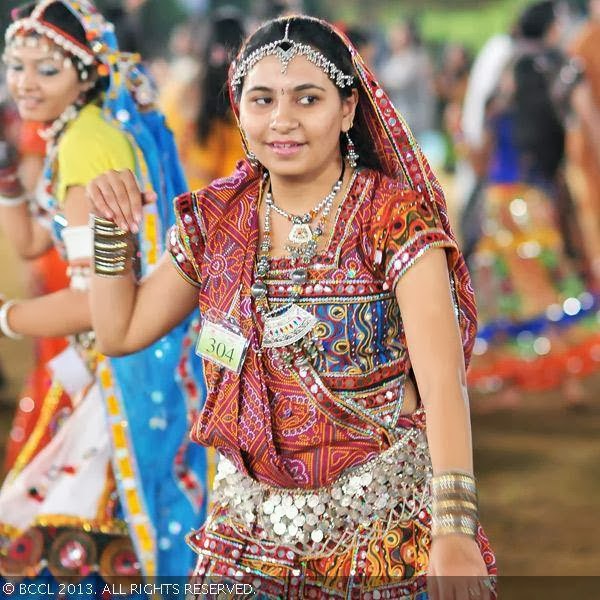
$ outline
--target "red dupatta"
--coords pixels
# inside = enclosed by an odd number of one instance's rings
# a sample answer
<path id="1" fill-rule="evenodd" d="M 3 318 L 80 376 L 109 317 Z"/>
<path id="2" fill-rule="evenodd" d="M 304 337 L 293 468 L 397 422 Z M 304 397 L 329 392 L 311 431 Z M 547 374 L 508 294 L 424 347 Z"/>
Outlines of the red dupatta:
<path id="1" fill-rule="evenodd" d="M 251 345 L 240 376 L 222 370 L 214 380 L 208 375 L 208 394 L 205 407 L 194 428 L 193 438 L 201 444 L 213 446 L 235 463 L 239 469 L 265 481 L 284 487 L 294 487 L 294 481 L 283 464 L 273 443 L 271 417 L 262 361 L 258 351 L 261 333 L 252 315 L 252 302 L 249 291 L 253 281 L 255 259 L 258 241 L 258 203 L 263 168 L 254 168 L 245 160 L 232 178 L 213 183 L 196 197 L 195 208 L 205 223 L 210 222 L 210 228 L 206 230 L 206 251 L 210 257 L 227 239 L 228 255 L 236 257 L 219 277 L 227 279 L 228 285 L 215 285 L 214 274 L 210 274 L 211 285 L 203 285 L 200 297 L 201 310 L 216 307 L 226 312 L 240 291 L 239 319 L 243 332 L 250 337 Z M 455 242 L 455 237 L 449 222 L 444 194 L 414 137 L 386 94 L 346 36 L 328 23 L 320 20 L 321 25 L 331 30 L 349 50 L 358 78 L 357 85 L 359 96 L 355 127 L 367 129 L 382 171 L 388 176 L 399 180 L 419 194 L 434 208 L 446 233 Z M 466 364 L 468 364 L 476 334 L 476 310 L 470 277 L 463 257 L 461 253 L 450 267 L 457 308 Z M 230 85 L 230 96 L 236 119 L 240 114 Z M 289 35 L 293 39 L 293 16 Z"/>

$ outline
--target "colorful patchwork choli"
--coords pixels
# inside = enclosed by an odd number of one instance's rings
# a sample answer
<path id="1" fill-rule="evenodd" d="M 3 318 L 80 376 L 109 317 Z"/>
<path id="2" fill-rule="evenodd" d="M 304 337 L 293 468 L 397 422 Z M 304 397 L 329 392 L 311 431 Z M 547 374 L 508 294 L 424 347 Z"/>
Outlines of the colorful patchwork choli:
<path id="1" fill-rule="evenodd" d="M 193 433 L 197 442 L 214 445 L 237 469 L 265 485 L 304 491 L 329 485 L 346 472 L 373 459 L 395 444 L 408 428 L 425 428 L 422 408 L 411 415 L 402 414 L 404 392 L 411 368 L 400 312 L 393 292 L 399 279 L 429 248 L 446 247 L 450 266 L 459 254 L 455 243 L 442 227 L 435 209 L 398 181 L 366 168 L 356 173 L 332 223 L 327 247 L 308 264 L 308 280 L 297 303 L 319 319 L 314 331 L 322 348 L 314 360 L 284 361 L 276 348 L 259 348 L 263 324 L 250 296 L 258 232 L 259 184 L 252 186 L 245 164 L 230 178 L 218 181 L 198 195 L 186 194 L 175 201 L 179 224 L 171 230 L 168 241 L 174 264 L 185 279 L 199 287 L 201 312 L 211 307 L 232 312 L 251 346 L 240 376 L 205 361 L 208 398 Z M 216 501 L 206 526 L 188 539 L 201 556 L 197 576 L 226 575 L 237 569 L 251 582 L 263 580 L 267 589 L 276 580 L 271 593 L 261 588 L 268 597 L 278 597 L 289 588 L 302 560 L 297 550 L 268 539 L 262 544 L 251 543 L 256 531 L 240 535 L 239 527 L 229 527 L 225 508 Z M 427 533 L 428 507 L 424 505 L 415 520 L 405 523 L 393 533 L 406 540 L 396 548 L 399 568 L 383 559 L 375 577 L 385 573 L 409 586 L 406 579 L 426 574 L 429 538 Z M 367 574 L 371 563 L 356 557 L 378 544 L 366 542 L 346 546 L 344 557 L 338 552 L 301 564 L 316 576 L 323 573 L 336 561 L 342 566 L 335 573 L 348 577 L 350 570 Z M 272 259 L 267 284 L 271 308 L 290 302 L 294 264 L 289 258 Z M 488 554 L 490 569 L 494 568 L 493 556 L 482 533 L 479 542 Z M 423 536 L 414 532 L 425 527 Z"/>

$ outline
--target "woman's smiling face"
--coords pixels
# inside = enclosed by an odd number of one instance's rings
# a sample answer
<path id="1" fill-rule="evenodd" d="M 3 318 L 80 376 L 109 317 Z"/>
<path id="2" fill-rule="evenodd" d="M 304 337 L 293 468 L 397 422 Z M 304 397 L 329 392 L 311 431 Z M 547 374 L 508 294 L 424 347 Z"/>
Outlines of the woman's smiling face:
<path id="1" fill-rule="evenodd" d="M 35 45 L 22 45 L 9 47 L 6 52 L 5 59 L 7 70 L 6 80 L 9 91 L 16 103 L 20 115 L 23 119 L 44 122 L 50 122 L 57 118 L 70 105 L 91 85 L 80 81 L 75 67 L 59 48 L 46 39 L 40 38 Z"/>
<path id="2" fill-rule="evenodd" d="M 291 60 L 284 74 L 278 57 L 268 56 L 256 63 L 245 78 L 240 99 L 240 124 L 245 133 L 249 148 L 272 175 L 299 177 L 311 176 L 324 170 L 334 161 L 339 162 L 340 153 L 339 140 L 340 133 L 349 129 L 353 121 L 357 100 L 356 92 L 347 98 L 342 98 L 337 88 L 326 74 L 303 56 L 297 56 Z"/>

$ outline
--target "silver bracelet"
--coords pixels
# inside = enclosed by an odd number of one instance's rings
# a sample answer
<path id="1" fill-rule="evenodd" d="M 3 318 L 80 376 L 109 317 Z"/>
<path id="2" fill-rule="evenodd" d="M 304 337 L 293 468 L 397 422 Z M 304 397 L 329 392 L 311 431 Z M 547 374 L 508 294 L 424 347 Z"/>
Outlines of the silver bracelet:
<path id="1" fill-rule="evenodd" d="M 11 197 L 0 195 L 0 207 L 14 207 L 19 206 L 28 202 L 27 194 L 22 194 L 16 197 Z"/>
<path id="2" fill-rule="evenodd" d="M 132 262 L 131 234 L 118 228 L 116 224 L 106 219 L 90 214 L 90 225 L 93 231 L 94 273 L 104 277 L 120 277 L 125 275 Z"/>
<path id="3" fill-rule="evenodd" d="M 10 327 L 8 321 L 8 313 L 11 307 L 17 303 L 14 301 L 8 301 L 3 303 L 0 307 L 0 332 L 5 336 L 11 339 L 16 340 L 22 339 L 23 336 L 13 331 Z"/>
<path id="4" fill-rule="evenodd" d="M 474 538 L 477 536 L 478 523 L 477 492 L 475 479 L 470 473 L 457 470 L 443 473 L 433 476 L 431 483 L 432 500 L 431 521 L 432 537 L 439 537 L 443 535 L 458 533 Z"/>

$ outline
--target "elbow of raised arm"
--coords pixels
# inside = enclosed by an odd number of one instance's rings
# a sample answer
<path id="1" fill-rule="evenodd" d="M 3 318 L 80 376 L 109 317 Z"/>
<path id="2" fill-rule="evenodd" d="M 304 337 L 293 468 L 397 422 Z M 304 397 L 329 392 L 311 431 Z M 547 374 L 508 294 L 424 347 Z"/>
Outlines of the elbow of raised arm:
<path id="1" fill-rule="evenodd" d="M 112 331 L 99 334 L 96 328 L 96 349 L 105 356 L 114 357 L 122 357 L 142 350 L 151 344 L 132 339 L 127 333 L 119 334 Z"/>
<path id="2" fill-rule="evenodd" d="M 102 354 L 106 356 L 113 357 L 119 357 L 124 356 L 130 353 L 123 345 L 115 341 L 104 340 L 97 337 L 96 340 L 96 349 Z"/>
<path id="3" fill-rule="evenodd" d="M 45 249 L 43 250 L 36 248 L 31 245 L 26 245 L 16 244 L 15 247 L 16 254 L 23 260 L 33 260 L 38 258 L 45 253 Z"/>

